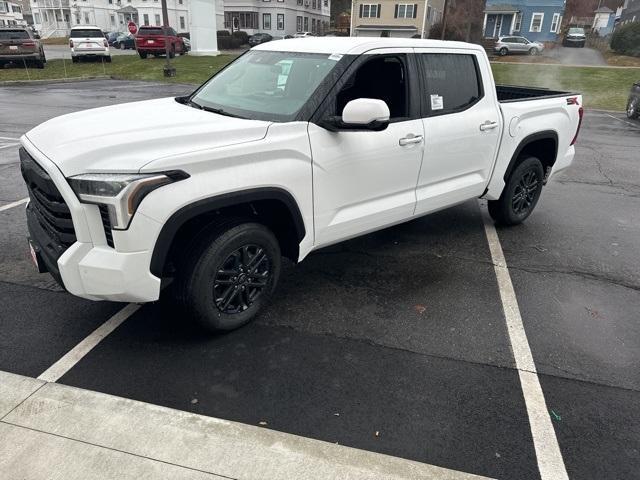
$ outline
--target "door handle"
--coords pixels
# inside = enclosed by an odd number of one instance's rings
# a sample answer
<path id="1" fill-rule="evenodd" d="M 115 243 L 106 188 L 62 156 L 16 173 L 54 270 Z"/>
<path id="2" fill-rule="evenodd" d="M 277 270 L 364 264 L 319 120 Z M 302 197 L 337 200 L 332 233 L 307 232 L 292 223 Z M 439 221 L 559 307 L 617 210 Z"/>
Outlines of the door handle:
<path id="1" fill-rule="evenodd" d="M 481 124 L 480 126 L 480 130 L 483 131 L 491 130 L 496 128 L 499 126 L 498 122 L 493 122 L 489 120 L 488 120 Z"/>
<path id="2" fill-rule="evenodd" d="M 410 134 L 406 136 L 408 137 L 404 137 L 400 139 L 399 140 L 399 144 L 400 146 L 404 146 L 412 144 L 417 144 L 422 142 L 423 140 L 423 136 L 421 135 L 416 135 Z"/>

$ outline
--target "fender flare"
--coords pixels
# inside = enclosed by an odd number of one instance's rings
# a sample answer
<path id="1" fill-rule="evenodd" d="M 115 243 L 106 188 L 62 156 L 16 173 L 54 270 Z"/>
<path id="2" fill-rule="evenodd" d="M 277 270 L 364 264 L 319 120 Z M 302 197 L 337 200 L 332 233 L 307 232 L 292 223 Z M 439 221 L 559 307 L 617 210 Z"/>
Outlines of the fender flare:
<path id="1" fill-rule="evenodd" d="M 515 150 L 503 177 L 503 180 L 506 182 L 515 166 L 516 162 L 524 148 L 535 141 L 542 140 L 553 140 L 555 149 L 554 160 L 553 164 L 557 160 L 558 150 L 558 145 L 559 141 L 557 132 L 553 130 L 548 130 L 546 131 L 537 132 L 528 136 L 523 139 Z"/>
<path id="2" fill-rule="evenodd" d="M 151 259 L 150 266 L 151 273 L 161 279 L 165 261 L 177 232 L 186 222 L 200 215 L 213 212 L 222 208 L 264 200 L 276 200 L 282 202 L 288 209 L 293 219 L 298 244 L 305 237 L 306 231 L 303 219 L 297 203 L 293 196 L 286 190 L 275 187 L 265 187 L 226 193 L 203 199 L 184 206 L 172 214 L 163 226 L 156 240 Z"/>

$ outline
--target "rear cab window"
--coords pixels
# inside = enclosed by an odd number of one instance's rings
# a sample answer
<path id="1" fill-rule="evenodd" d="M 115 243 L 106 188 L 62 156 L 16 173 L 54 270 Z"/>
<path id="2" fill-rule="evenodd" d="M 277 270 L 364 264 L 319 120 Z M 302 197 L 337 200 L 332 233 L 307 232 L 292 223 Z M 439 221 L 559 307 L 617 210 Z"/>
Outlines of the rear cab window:
<path id="1" fill-rule="evenodd" d="M 70 38 L 104 38 L 104 35 L 101 30 L 97 29 L 72 29 L 70 33 Z"/>
<path id="2" fill-rule="evenodd" d="M 150 35 L 165 35 L 165 33 L 161 27 L 141 27 L 138 34 L 139 36 Z"/>
<path id="3" fill-rule="evenodd" d="M 23 29 L 17 29 L 15 30 L 0 30 L 0 40 L 15 40 L 30 39 L 29 33 Z"/>
<path id="4" fill-rule="evenodd" d="M 484 95 L 480 73 L 475 55 L 471 54 L 445 53 L 424 53 L 418 55 L 420 67 L 424 83 L 423 90 L 423 98 L 424 112 L 429 116 L 442 115 L 464 111 L 477 103 Z"/>

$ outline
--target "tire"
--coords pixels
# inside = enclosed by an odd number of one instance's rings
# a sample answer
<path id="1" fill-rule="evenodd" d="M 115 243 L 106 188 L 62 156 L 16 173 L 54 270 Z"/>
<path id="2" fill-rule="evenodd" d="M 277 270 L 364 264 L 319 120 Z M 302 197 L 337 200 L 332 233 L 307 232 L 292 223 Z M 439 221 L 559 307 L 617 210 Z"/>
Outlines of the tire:
<path id="1" fill-rule="evenodd" d="M 106 61 L 107 63 L 111 63 L 112 62 L 112 58 L 113 57 L 110 56 L 106 57 Z"/>
<path id="2" fill-rule="evenodd" d="M 145 52 L 138 52 L 141 59 L 146 59 L 147 57 L 147 53 Z"/>
<path id="3" fill-rule="evenodd" d="M 538 49 L 534 47 L 534 48 L 529 49 L 529 51 L 528 52 L 530 56 L 535 56 L 539 54 Z"/>
<path id="4" fill-rule="evenodd" d="M 532 212 L 536 206 L 541 194 L 544 172 L 542 164 L 537 157 L 527 157 L 513 170 L 507 181 L 501 196 L 498 200 L 488 202 L 488 209 L 491 216 L 497 224 L 509 226 L 522 223 Z M 522 188 L 526 188 L 527 192 Z"/>
<path id="5" fill-rule="evenodd" d="M 35 60 L 34 65 L 39 69 L 44 69 L 45 67 L 45 62 L 40 58 Z"/>
<path id="6" fill-rule="evenodd" d="M 640 111 L 640 102 L 637 97 L 632 99 L 630 98 L 627 105 L 626 113 L 628 118 L 631 119 L 635 119 L 639 118 L 640 114 L 639 109 Z"/>
<path id="7" fill-rule="evenodd" d="M 506 56 L 508 53 L 508 49 L 505 47 L 504 47 L 499 50 L 500 57 L 501 56 Z"/>
<path id="8" fill-rule="evenodd" d="M 73 56 L 72 59 L 72 63 L 78 63 L 79 59 L 78 57 Z"/>
<path id="9" fill-rule="evenodd" d="M 232 219 L 210 227 L 196 236 L 197 240 L 185 249 L 187 253 L 178 272 L 176 286 L 178 300 L 191 315 L 192 319 L 209 332 L 229 331 L 240 327 L 250 322 L 268 301 L 276 288 L 281 268 L 281 257 L 279 244 L 273 233 L 263 225 L 247 221 Z M 261 258 L 251 271 L 257 272 L 255 276 L 249 275 L 247 266 L 257 258 Z M 223 269 L 229 273 L 222 273 Z"/>

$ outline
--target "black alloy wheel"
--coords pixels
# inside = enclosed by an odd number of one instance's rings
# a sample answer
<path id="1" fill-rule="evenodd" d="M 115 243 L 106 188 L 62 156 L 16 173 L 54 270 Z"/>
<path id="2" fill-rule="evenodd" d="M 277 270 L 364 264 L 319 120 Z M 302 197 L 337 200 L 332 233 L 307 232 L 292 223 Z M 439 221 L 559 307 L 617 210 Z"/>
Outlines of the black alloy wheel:
<path id="1" fill-rule="evenodd" d="M 272 275 L 271 263 L 264 249 L 258 245 L 250 244 L 241 247 L 229 255 L 218 270 L 213 283 L 213 296 L 216 307 L 225 314 L 235 314 L 245 311 L 258 300 L 268 286 Z"/>
<path id="2" fill-rule="evenodd" d="M 512 202 L 512 208 L 515 214 L 520 216 L 526 214 L 536 200 L 536 195 L 541 179 L 538 179 L 536 170 L 530 169 L 520 179 L 514 190 L 511 202 Z"/>

